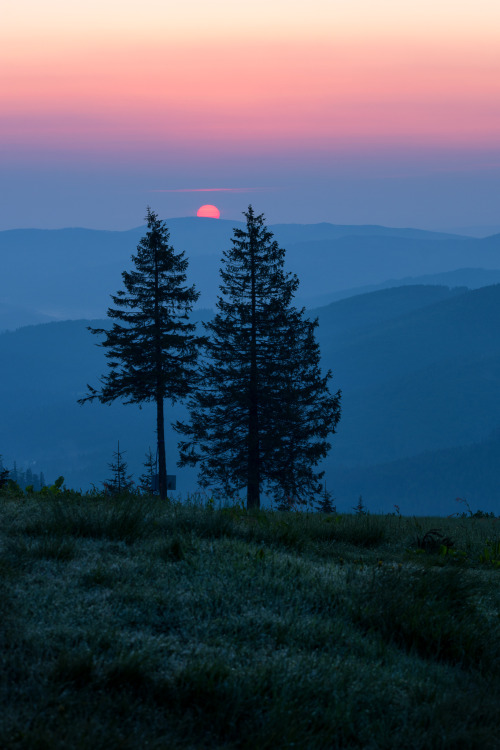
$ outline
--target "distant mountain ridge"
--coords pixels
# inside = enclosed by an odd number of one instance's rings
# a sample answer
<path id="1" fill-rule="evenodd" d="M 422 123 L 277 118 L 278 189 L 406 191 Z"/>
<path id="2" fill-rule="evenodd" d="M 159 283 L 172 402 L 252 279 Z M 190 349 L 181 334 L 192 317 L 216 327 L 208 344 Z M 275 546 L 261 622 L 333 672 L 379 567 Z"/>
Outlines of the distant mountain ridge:
<path id="1" fill-rule="evenodd" d="M 390 278 L 379 284 L 347 289 L 315 296 L 307 299 L 301 298 L 301 300 L 307 307 L 328 305 L 333 302 L 350 297 L 391 288 L 403 286 L 426 286 L 430 285 L 443 286 L 453 289 L 475 289 L 500 283 L 500 270 L 490 270 L 479 268 L 459 268 L 453 271 L 400 278 Z"/>
<path id="2" fill-rule="evenodd" d="M 327 475 L 339 501 L 345 503 L 355 490 L 373 503 L 372 508 L 387 507 L 388 501 L 402 505 L 404 500 L 413 512 L 430 513 L 433 504 L 437 513 L 454 511 L 452 502 L 456 496 L 466 496 L 484 510 L 500 510 L 500 477 L 495 459 L 488 467 L 487 456 L 497 455 L 500 447 L 498 440 L 487 449 L 477 448 L 500 426 L 500 402 L 498 395 L 500 378 L 500 284 L 472 291 L 454 290 L 442 295 L 439 287 L 403 287 L 347 299 L 316 311 L 320 321 L 318 335 L 321 345 L 324 365 L 333 369 L 335 380 L 343 389 L 343 415 L 338 437 L 326 462 Z M 474 484 L 475 469 L 483 473 Z M 441 458 L 445 474 L 439 475 Z M 429 303 L 417 307 L 418 300 Z"/>
<path id="3" fill-rule="evenodd" d="M 500 337 L 498 333 L 500 321 L 500 284 L 468 292 L 454 293 L 434 287 L 405 287 L 365 295 L 336 303 L 317 311 L 320 323 L 318 334 L 325 367 L 331 368 L 344 393 L 343 410 L 350 417 L 343 422 L 343 436 L 332 455 L 338 463 L 352 466 L 393 460 L 419 452 L 419 447 L 434 450 L 479 440 L 500 424 L 500 401 L 496 395 L 500 378 Z M 355 308 L 354 325 L 349 325 L 348 307 Z M 385 440 L 380 442 L 379 424 L 385 424 Z M 376 311 L 382 306 L 386 308 L 383 315 Z M 406 428 L 410 414 L 412 430 Z M 392 306 L 395 315 L 388 317 Z M 360 444 L 358 436 L 362 433 L 364 437 Z M 419 300 L 426 303 L 416 307 Z"/>
<path id="4" fill-rule="evenodd" d="M 407 239 L 414 239 L 445 240 L 454 239 L 469 240 L 469 237 L 455 234 L 410 228 L 404 228 L 388 227 L 380 225 L 340 225 L 323 222 L 316 224 L 279 224 L 271 225 L 270 228 L 279 242 L 284 244 L 311 241 L 334 240 L 350 236 L 359 237 L 393 237 Z"/>
<path id="5" fill-rule="evenodd" d="M 404 229 L 375 226 L 344 226 L 324 223 L 311 225 L 294 224 L 270 226 L 278 242 L 287 249 L 287 268 L 298 274 L 300 281 L 300 301 L 311 307 L 331 300 L 333 295 L 350 296 L 362 287 L 387 286 L 403 278 L 405 283 L 421 283 L 422 276 L 456 273 L 458 269 L 473 268 L 486 274 L 500 270 L 500 235 L 480 239 L 414 229 Z M 56 320 L 101 317 L 106 313 L 111 294 L 121 287 L 121 272 L 130 268 L 130 258 L 144 232 L 144 226 L 122 232 L 82 229 L 39 230 L 9 230 L 0 232 L 0 259 L 2 263 L 2 283 L 0 289 L 0 331 L 46 319 Z M 188 276 L 201 292 L 200 307 L 213 307 L 218 293 L 221 252 L 229 246 L 234 227 L 244 225 L 231 221 L 193 218 L 167 219 L 171 234 L 171 241 L 176 249 L 185 251 L 190 262 Z M 483 281 L 490 284 L 498 279 L 493 277 Z M 447 283 L 445 277 L 437 283 Z"/>

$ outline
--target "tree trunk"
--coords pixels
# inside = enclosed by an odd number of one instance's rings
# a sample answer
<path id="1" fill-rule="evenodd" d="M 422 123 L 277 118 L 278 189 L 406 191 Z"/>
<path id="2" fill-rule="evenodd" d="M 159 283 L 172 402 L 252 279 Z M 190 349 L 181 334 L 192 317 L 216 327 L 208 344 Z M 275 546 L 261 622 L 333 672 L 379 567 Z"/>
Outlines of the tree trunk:
<path id="1" fill-rule="evenodd" d="M 158 453 L 159 475 L 159 493 L 161 499 L 166 499 L 167 495 L 167 483 L 166 460 L 164 429 L 164 407 L 162 395 L 157 392 L 156 404 L 157 406 L 157 445 Z"/>
<path id="2" fill-rule="evenodd" d="M 154 288 L 155 296 L 154 300 L 155 310 L 155 352 L 156 384 L 157 430 L 157 443 L 159 471 L 159 494 L 161 499 L 167 499 L 167 482 L 166 461 L 164 427 L 164 411 L 162 367 L 161 332 L 161 327 L 159 311 L 159 279 L 157 253 L 157 248 L 155 245 L 155 284 Z"/>
<path id="3" fill-rule="evenodd" d="M 260 508 L 260 464 L 258 397 L 258 379 L 257 356 L 256 323 L 255 257 L 254 238 L 250 235 L 251 273 L 251 353 L 249 392 L 249 421 L 248 444 L 248 466 L 247 489 L 247 509 Z"/>

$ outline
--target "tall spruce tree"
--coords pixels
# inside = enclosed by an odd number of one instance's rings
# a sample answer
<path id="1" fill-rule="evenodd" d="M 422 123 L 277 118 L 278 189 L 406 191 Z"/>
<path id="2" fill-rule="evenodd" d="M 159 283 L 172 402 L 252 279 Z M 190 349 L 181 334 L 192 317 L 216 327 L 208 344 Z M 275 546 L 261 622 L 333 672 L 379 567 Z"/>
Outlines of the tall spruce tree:
<path id="1" fill-rule="evenodd" d="M 136 270 L 122 273 L 125 289 L 111 296 L 116 308 L 109 308 L 107 314 L 114 322 L 110 330 L 88 327 L 91 332 L 105 337 L 100 345 L 106 348 L 109 372 L 101 378 L 100 390 L 88 385 L 88 395 L 78 401 L 83 403 L 97 399 L 102 403 L 109 403 L 119 398 L 126 404 L 139 404 L 150 401 L 156 402 L 156 419 L 159 473 L 159 494 L 164 499 L 167 494 L 164 413 L 164 400 L 168 399 L 172 403 L 186 398 L 194 384 L 199 346 L 203 339 L 197 336 L 195 324 L 189 322 L 189 315 L 199 296 L 194 287 L 186 286 L 186 273 L 188 262 L 183 253 L 177 253 L 169 243 L 169 232 L 164 221 L 160 220 L 155 212 L 147 208 L 147 231 L 137 247 L 137 254 L 131 256 Z"/>
<path id="2" fill-rule="evenodd" d="M 326 437 L 334 431 L 340 417 L 340 391 L 333 396 L 327 390 L 331 372 L 322 377 L 319 362 L 319 349 L 314 337 L 316 322 L 305 319 L 304 312 L 293 307 L 292 300 L 298 285 L 297 277 L 284 271 L 285 250 L 280 248 L 265 225 L 263 215 L 256 215 L 250 205 L 246 216 L 246 229 L 234 229 L 231 249 L 224 252 L 221 273 L 221 291 L 214 320 L 204 325 L 209 335 L 205 346 L 198 387 L 189 400 L 190 420 L 186 423 L 177 422 L 175 426 L 182 436 L 179 446 L 182 464 L 200 465 L 199 479 L 202 486 L 216 485 L 231 494 L 246 488 L 247 508 L 260 508 L 261 489 L 265 486 L 278 498 L 289 497 L 294 502 L 306 502 L 319 488 L 321 475 L 314 469 L 330 448 Z"/>

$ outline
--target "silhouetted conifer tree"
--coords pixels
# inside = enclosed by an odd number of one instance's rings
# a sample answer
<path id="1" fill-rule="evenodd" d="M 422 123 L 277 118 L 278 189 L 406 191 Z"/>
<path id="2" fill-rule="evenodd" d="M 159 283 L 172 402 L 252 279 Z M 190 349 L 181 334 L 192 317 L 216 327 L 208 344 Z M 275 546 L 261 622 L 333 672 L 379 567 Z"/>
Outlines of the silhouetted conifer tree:
<path id="1" fill-rule="evenodd" d="M 358 501 L 356 506 L 353 506 L 352 510 L 353 509 L 357 515 L 367 515 L 368 512 L 365 505 L 362 495 L 359 495 Z"/>
<path id="2" fill-rule="evenodd" d="M 119 440 L 117 446 L 117 451 L 112 453 L 114 460 L 110 463 L 108 465 L 113 474 L 112 478 L 104 482 L 103 483 L 106 492 L 110 494 L 118 494 L 122 492 L 130 491 L 133 487 L 132 475 L 127 474 L 128 469 L 127 464 L 124 459 L 124 455 L 125 451 L 120 451 Z"/>
<path id="3" fill-rule="evenodd" d="M 333 499 L 330 492 L 327 489 L 325 481 L 325 483 L 316 507 L 317 507 L 318 512 L 329 514 L 336 513 L 336 507 L 333 502 Z"/>
<path id="4" fill-rule="evenodd" d="M 210 336 L 205 348 L 199 387 L 189 400 L 190 420 L 188 424 L 176 423 L 176 429 L 184 436 L 179 445 L 181 456 L 180 464 L 200 465 L 199 482 L 204 486 L 214 483 L 230 494 L 246 488 L 248 509 L 259 507 L 261 488 L 265 483 L 277 498 L 287 497 L 291 503 L 304 502 L 318 491 L 320 474 L 314 468 L 331 447 L 325 438 L 334 431 L 340 416 L 340 391 L 334 397 L 327 391 L 331 373 L 321 376 L 319 364 L 319 349 L 313 335 L 317 323 L 305 319 L 304 312 L 293 307 L 292 300 L 298 285 L 297 277 L 284 271 L 285 250 L 280 248 L 265 225 L 263 215 L 255 215 L 251 205 L 245 213 L 247 228 L 234 230 L 231 249 L 224 251 L 220 291 L 215 319 L 204 325 Z"/>
<path id="5" fill-rule="evenodd" d="M 186 397 L 193 385 L 200 338 L 195 335 L 195 324 L 188 322 L 189 314 L 199 295 L 193 287 L 186 286 L 186 273 L 188 262 L 183 253 L 176 253 L 169 243 L 169 232 L 165 225 L 149 207 L 147 213 L 147 231 L 137 247 L 137 255 L 131 256 L 136 270 L 122 273 L 125 288 L 111 297 L 117 308 L 109 308 L 107 315 L 115 321 L 110 330 L 89 328 L 90 332 L 106 337 L 100 345 L 105 347 L 110 372 L 101 378 L 101 389 L 88 386 L 89 394 L 78 403 L 97 399 L 102 403 L 108 403 L 120 398 L 127 404 L 155 401 L 157 430 L 159 471 L 159 493 L 162 498 L 166 497 L 167 489 L 164 427 L 164 400 L 169 399 L 173 403 Z"/>
<path id="6" fill-rule="evenodd" d="M 156 472 L 156 458 L 153 453 L 150 447 L 146 455 L 146 459 L 143 465 L 146 470 L 141 476 L 139 480 L 139 485 L 142 490 L 150 494 L 153 493 L 153 483 Z"/>

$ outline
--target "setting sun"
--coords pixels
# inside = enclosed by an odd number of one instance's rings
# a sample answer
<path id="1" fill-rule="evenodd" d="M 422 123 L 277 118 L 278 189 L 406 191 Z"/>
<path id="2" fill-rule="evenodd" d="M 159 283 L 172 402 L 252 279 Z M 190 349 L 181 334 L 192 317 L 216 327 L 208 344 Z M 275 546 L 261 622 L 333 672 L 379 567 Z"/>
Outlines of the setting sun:
<path id="1" fill-rule="evenodd" d="M 210 204 L 205 204 L 198 209 L 197 214 L 198 217 L 212 218 L 216 219 L 220 218 L 220 212 L 218 208 L 214 205 Z"/>

